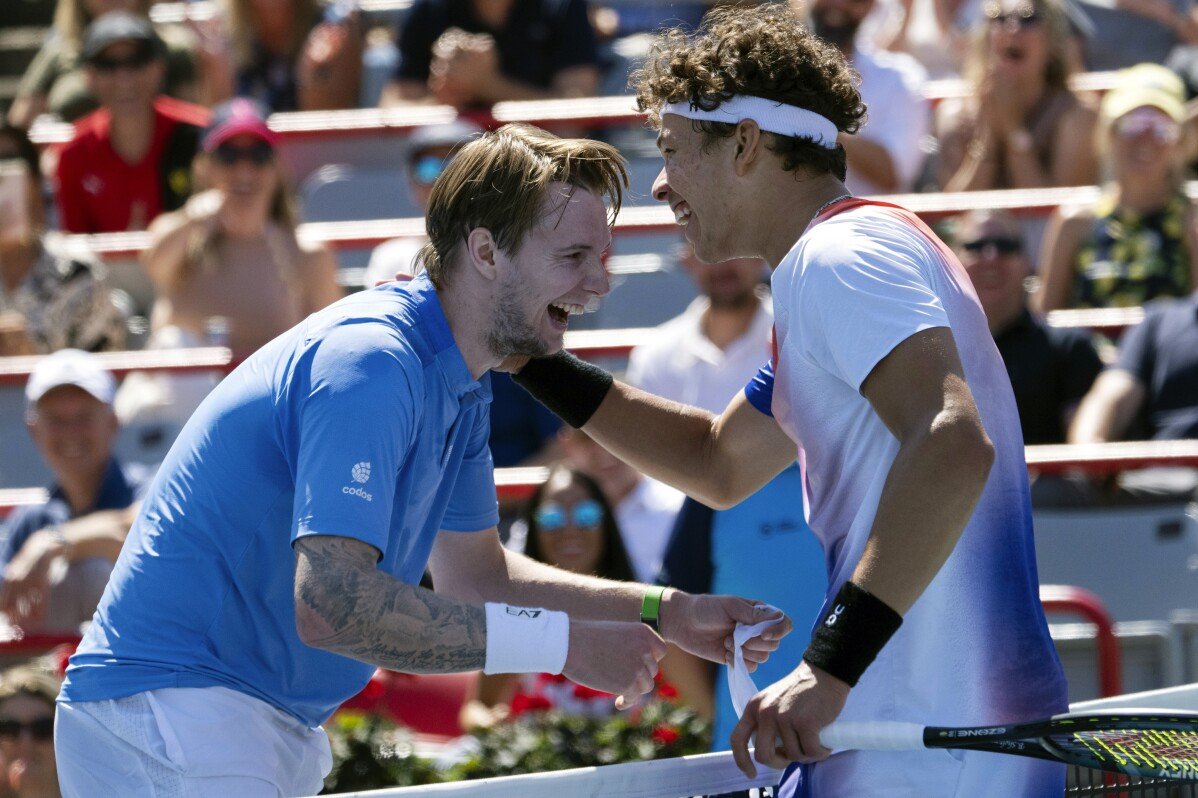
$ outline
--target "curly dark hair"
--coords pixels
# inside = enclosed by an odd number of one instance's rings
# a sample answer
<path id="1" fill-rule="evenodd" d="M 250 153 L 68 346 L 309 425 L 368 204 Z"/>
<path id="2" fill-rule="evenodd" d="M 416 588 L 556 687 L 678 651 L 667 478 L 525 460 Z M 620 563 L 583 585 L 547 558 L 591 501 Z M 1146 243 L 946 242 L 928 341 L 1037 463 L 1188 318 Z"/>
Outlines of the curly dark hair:
<path id="1" fill-rule="evenodd" d="M 837 49 L 811 33 L 788 5 L 767 3 L 754 7 L 732 6 L 708 12 L 700 29 L 691 35 L 677 27 L 658 34 L 645 64 L 629 78 L 636 91 L 638 109 L 648 113 L 652 125 L 660 127 L 660 106 L 666 102 L 687 102 L 710 111 L 735 95 L 751 95 L 807 109 L 828 118 L 841 132 L 856 133 L 864 119 L 866 110 L 856 86 L 860 79 Z M 782 159 L 784 170 L 791 171 L 802 165 L 817 173 L 829 172 L 844 180 L 847 160 L 842 145 L 827 150 L 808 137 L 794 137 L 772 134 L 769 149 Z M 734 134 L 735 124 L 692 120 L 693 129 L 703 133 L 705 146 Z"/>

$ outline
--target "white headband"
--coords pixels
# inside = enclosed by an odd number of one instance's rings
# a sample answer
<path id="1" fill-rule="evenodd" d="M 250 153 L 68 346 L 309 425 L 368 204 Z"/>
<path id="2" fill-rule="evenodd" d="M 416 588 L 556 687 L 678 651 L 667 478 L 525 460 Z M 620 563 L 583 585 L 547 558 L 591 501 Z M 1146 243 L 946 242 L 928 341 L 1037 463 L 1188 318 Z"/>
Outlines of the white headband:
<path id="1" fill-rule="evenodd" d="M 661 114 L 674 114 L 690 119 L 736 124 L 746 119 L 753 119 L 762 130 L 787 136 L 812 138 L 815 143 L 829 149 L 836 147 L 837 127 L 830 120 L 810 110 L 754 96 L 742 95 L 730 98 L 713 110 L 709 111 L 696 107 L 688 101 L 663 104 Z"/>

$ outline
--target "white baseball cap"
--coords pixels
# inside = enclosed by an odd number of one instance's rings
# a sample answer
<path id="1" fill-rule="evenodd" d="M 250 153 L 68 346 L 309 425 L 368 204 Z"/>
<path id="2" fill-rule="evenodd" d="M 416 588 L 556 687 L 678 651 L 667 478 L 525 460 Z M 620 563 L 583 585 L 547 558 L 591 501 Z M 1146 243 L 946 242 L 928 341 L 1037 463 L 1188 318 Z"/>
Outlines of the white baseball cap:
<path id="1" fill-rule="evenodd" d="M 28 405 L 33 405 L 47 393 L 57 387 L 72 385 L 79 387 L 106 405 L 112 406 L 116 390 L 116 383 L 111 373 L 100 366 L 96 355 L 77 349 L 63 349 L 41 359 L 34 368 L 26 386 L 25 394 Z"/>

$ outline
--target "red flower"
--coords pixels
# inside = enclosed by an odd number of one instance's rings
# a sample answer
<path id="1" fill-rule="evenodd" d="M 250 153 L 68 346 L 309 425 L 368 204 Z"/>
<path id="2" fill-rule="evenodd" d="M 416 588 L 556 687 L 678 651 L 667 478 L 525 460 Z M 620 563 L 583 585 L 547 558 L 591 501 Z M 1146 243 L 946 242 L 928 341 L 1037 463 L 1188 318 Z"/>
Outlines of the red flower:
<path id="1" fill-rule="evenodd" d="M 663 724 L 658 726 L 651 732 L 651 738 L 663 746 L 667 746 L 677 741 L 680 737 L 680 733 L 673 727 L 668 725 Z"/>
<path id="2" fill-rule="evenodd" d="M 510 716 L 514 717 L 522 714 L 526 712 L 534 711 L 547 710 L 552 708 L 552 703 L 545 697 L 541 695 L 530 695 L 523 693 L 517 693 L 512 699 L 510 703 Z"/>
<path id="3" fill-rule="evenodd" d="M 657 692 L 660 697 L 667 700 L 673 700 L 678 698 L 679 694 L 676 688 L 668 682 L 661 682 L 658 687 Z"/>

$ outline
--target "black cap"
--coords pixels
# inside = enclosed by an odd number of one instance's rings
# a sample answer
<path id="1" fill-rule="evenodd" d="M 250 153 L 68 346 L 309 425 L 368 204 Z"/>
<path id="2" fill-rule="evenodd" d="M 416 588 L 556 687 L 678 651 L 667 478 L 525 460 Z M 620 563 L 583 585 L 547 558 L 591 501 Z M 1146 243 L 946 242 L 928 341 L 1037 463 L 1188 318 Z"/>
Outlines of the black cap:
<path id="1" fill-rule="evenodd" d="M 128 41 L 148 44 L 157 55 L 163 55 L 165 47 L 149 19 L 145 16 L 123 11 L 112 11 L 101 16 L 92 22 L 85 32 L 82 54 L 84 62 L 91 62 L 105 49 L 114 43 Z"/>

